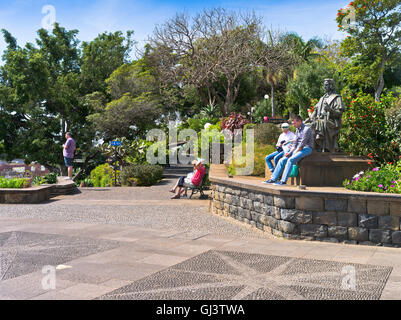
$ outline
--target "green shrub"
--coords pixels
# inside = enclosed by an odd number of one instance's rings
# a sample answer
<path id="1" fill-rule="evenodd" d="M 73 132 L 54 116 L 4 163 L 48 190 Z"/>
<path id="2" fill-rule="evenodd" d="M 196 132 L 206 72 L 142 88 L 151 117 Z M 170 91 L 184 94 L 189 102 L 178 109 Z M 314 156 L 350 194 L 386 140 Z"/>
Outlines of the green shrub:
<path id="1" fill-rule="evenodd" d="M 158 165 L 140 164 L 124 167 L 121 173 L 121 181 L 123 186 L 135 186 L 133 185 L 142 186 L 151 186 L 159 182 L 163 177 L 163 167 Z"/>
<path id="2" fill-rule="evenodd" d="M 186 124 L 180 127 L 179 130 L 187 129 L 191 129 L 197 132 L 199 132 L 204 129 L 205 125 L 209 123 L 213 125 L 218 125 L 220 120 L 217 118 L 212 118 L 206 117 L 202 118 L 195 117 L 187 119 L 187 124 Z M 219 126 L 220 128 L 217 130 L 221 131 L 221 127 Z"/>
<path id="3" fill-rule="evenodd" d="M 29 187 L 30 180 L 29 179 L 19 178 L 11 179 L 7 179 L 3 177 L 0 177 L 0 188 L 13 189 L 20 189 L 24 188 Z"/>
<path id="4" fill-rule="evenodd" d="M 389 135 L 389 136 L 393 138 L 394 143 L 398 149 L 401 144 L 401 105 L 397 105 L 392 108 L 386 111 L 386 116 Z"/>
<path id="5" fill-rule="evenodd" d="M 47 175 L 42 177 L 43 176 L 37 176 L 33 178 L 33 185 L 39 186 L 42 185 L 48 185 L 57 184 L 58 180 L 58 175 L 55 173 L 51 173 Z"/>
<path id="6" fill-rule="evenodd" d="M 246 124 L 243 129 L 243 141 L 245 142 L 247 138 L 247 130 L 251 130 L 253 129 L 254 131 L 257 126 L 256 124 L 250 123 L 251 124 Z"/>
<path id="7" fill-rule="evenodd" d="M 266 156 L 276 151 L 274 147 L 271 145 L 256 143 L 255 142 L 254 164 L 254 168 L 252 176 L 265 176 L 265 160 Z M 230 175 L 235 176 L 237 171 L 236 168 L 243 168 L 247 164 L 239 164 L 234 160 L 233 163 L 227 167 L 228 171 Z M 246 145 L 244 142 L 241 147 L 242 147 L 243 155 L 245 155 L 246 149 Z"/>
<path id="8" fill-rule="evenodd" d="M 42 179 L 44 178 L 41 176 L 35 176 L 32 181 L 32 184 L 36 186 L 39 186 L 43 184 Z"/>
<path id="9" fill-rule="evenodd" d="M 344 181 L 344 187 L 347 189 L 352 190 L 369 192 L 390 193 L 396 193 L 401 194 L 401 159 L 396 165 L 388 164 L 380 168 L 376 168 L 372 170 L 366 172 L 362 172 L 353 177 L 353 179 Z"/>
<path id="10" fill-rule="evenodd" d="M 272 110 L 271 105 L 271 99 L 265 100 L 267 99 L 263 99 L 255 104 L 254 107 L 255 107 L 255 111 L 254 118 L 255 122 L 260 123 L 263 121 L 265 116 L 271 117 Z"/>
<path id="11" fill-rule="evenodd" d="M 260 124 L 256 125 L 255 130 L 255 141 L 256 143 L 263 144 L 276 145 L 278 139 L 282 132 L 282 130 L 277 125 L 270 123 L 262 123 L 264 124 Z"/>
<path id="12" fill-rule="evenodd" d="M 108 165 L 110 164 L 104 164 L 99 166 L 93 170 L 92 171 L 90 175 L 90 178 L 92 182 L 94 187 L 111 187 L 113 183 L 113 179 L 114 173 L 113 169 Z"/>
<path id="13" fill-rule="evenodd" d="M 58 178 L 57 174 L 55 173 L 51 173 L 43 177 L 44 184 L 57 184 Z"/>
<path id="14" fill-rule="evenodd" d="M 395 100 L 391 93 L 382 95 L 382 99 L 378 103 L 370 94 L 359 93 L 356 97 L 345 90 L 342 93 L 347 109 L 343 116 L 343 124 L 339 142 L 340 148 L 351 155 L 362 156 L 373 155 L 373 159 L 380 164 L 384 164 L 390 162 L 396 162 L 400 153 L 400 149 L 393 139 L 395 135 L 399 135 L 399 132 L 389 132 L 386 117 L 386 113 L 388 110 L 388 115 L 392 120 L 395 113 L 389 111 L 394 104 Z M 398 116 L 394 116 L 394 127 L 397 128 L 399 124 L 395 122 Z"/>

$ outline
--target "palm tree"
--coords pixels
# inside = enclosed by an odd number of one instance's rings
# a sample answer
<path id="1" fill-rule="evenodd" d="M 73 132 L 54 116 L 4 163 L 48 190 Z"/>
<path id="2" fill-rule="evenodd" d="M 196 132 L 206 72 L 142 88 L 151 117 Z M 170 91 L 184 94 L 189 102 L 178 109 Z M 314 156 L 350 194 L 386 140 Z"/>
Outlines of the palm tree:
<path id="1" fill-rule="evenodd" d="M 281 41 L 288 44 L 292 49 L 292 53 L 298 58 L 300 63 L 305 62 L 309 62 L 313 59 L 322 56 L 315 49 L 323 49 L 323 43 L 321 39 L 315 38 L 309 40 L 309 41 L 305 42 L 298 34 L 294 33 L 288 33 L 282 36 Z"/>
<path id="2" fill-rule="evenodd" d="M 281 35 L 274 37 L 271 31 L 269 31 L 269 40 L 267 44 L 264 44 L 262 51 L 261 64 L 263 68 L 266 75 L 266 80 L 271 89 L 271 97 L 272 113 L 272 117 L 275 117 L 276 113 L 275 111 L 276 107 L 275 102 L 275 89 L 279 83 L 281 81 L 291 74 L 292 69 L 294 64 L 294 58 L 289 46 L 289 43 L 282 40 L 283 38 Z"/>

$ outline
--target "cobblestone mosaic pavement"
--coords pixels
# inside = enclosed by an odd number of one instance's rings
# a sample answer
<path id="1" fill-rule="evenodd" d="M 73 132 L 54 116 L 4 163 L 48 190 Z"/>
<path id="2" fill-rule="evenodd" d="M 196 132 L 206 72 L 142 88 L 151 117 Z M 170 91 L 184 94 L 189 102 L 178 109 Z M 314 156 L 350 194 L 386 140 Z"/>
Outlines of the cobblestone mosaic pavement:
<path id="1" fill-rule="evenodd" d="M 45 266 L 52 266 L 56 267 L 69 261 L 79 258 L 119 247 L 120 245 L 118 241 L 99 240 L 86 238 L 47 234 L 43 234 L 26 232 L 7 232 L 5 233 L 0 233 L 0 281 L 15 278 L 36 271 L 40 270 Z"/>
<path id="2" fill-rule="evenodd" d="M 347 264 L 339 262 L 315 260 L 236 252 L 216 251 L 209 251 L 177 265 L 135 282 L 101 297 L 102 300 L 215 300 L 294 300 L 379 300 L 384 288 L 392 271 L 391 267 L 356 264 Z M 349 283 L 344 283 L 345 276 L 351 273 L 355 271 L 356 280 L 354 289 Z"/>

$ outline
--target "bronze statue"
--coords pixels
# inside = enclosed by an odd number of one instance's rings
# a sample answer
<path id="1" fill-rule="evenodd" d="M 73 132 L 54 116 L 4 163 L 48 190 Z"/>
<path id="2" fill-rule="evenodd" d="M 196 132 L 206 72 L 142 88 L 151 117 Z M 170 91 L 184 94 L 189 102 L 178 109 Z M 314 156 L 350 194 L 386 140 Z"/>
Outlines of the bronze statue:
<path id="1" fill-rule="evenodd" d="M 305 122 L 306 125 L 310 126 L 314 134 L 317 152 L 338 152 L 338 137 L 341 129 L 342 121 L 342 116 L 345 110 L 341 95 L 337 94 L 335 91 L 335 85 L 333 79 L 325 79 L 324 86 L 326 93 L 315 107 L 313 112 Z"/>

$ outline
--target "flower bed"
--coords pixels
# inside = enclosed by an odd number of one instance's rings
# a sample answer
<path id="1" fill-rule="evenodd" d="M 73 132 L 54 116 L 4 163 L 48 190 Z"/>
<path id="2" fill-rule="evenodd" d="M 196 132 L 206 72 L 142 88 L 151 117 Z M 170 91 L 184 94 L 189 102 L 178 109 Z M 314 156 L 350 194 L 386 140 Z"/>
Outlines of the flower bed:
<path id="1" fill-rule="evenodd" d="M 9 189 L 21 189 L 29 187 L 30 181 L 29 179 L 19 178 L 7 179 L 3 177 L 0 176 L 0 188 Z"/>
<path id="2" fill-rule="evenodd" d="M 390 163 L 380 168 L 375 168 L 366 172 L 362 172 L 356 175 L 352 180 L 353 181 L 347 180 L 344 183 L 344 187 L 349 190 L 362 191 L 374 192 L 383 193 L 392 193 L 401 194 L 401 160 L 396 164 Z"/>

